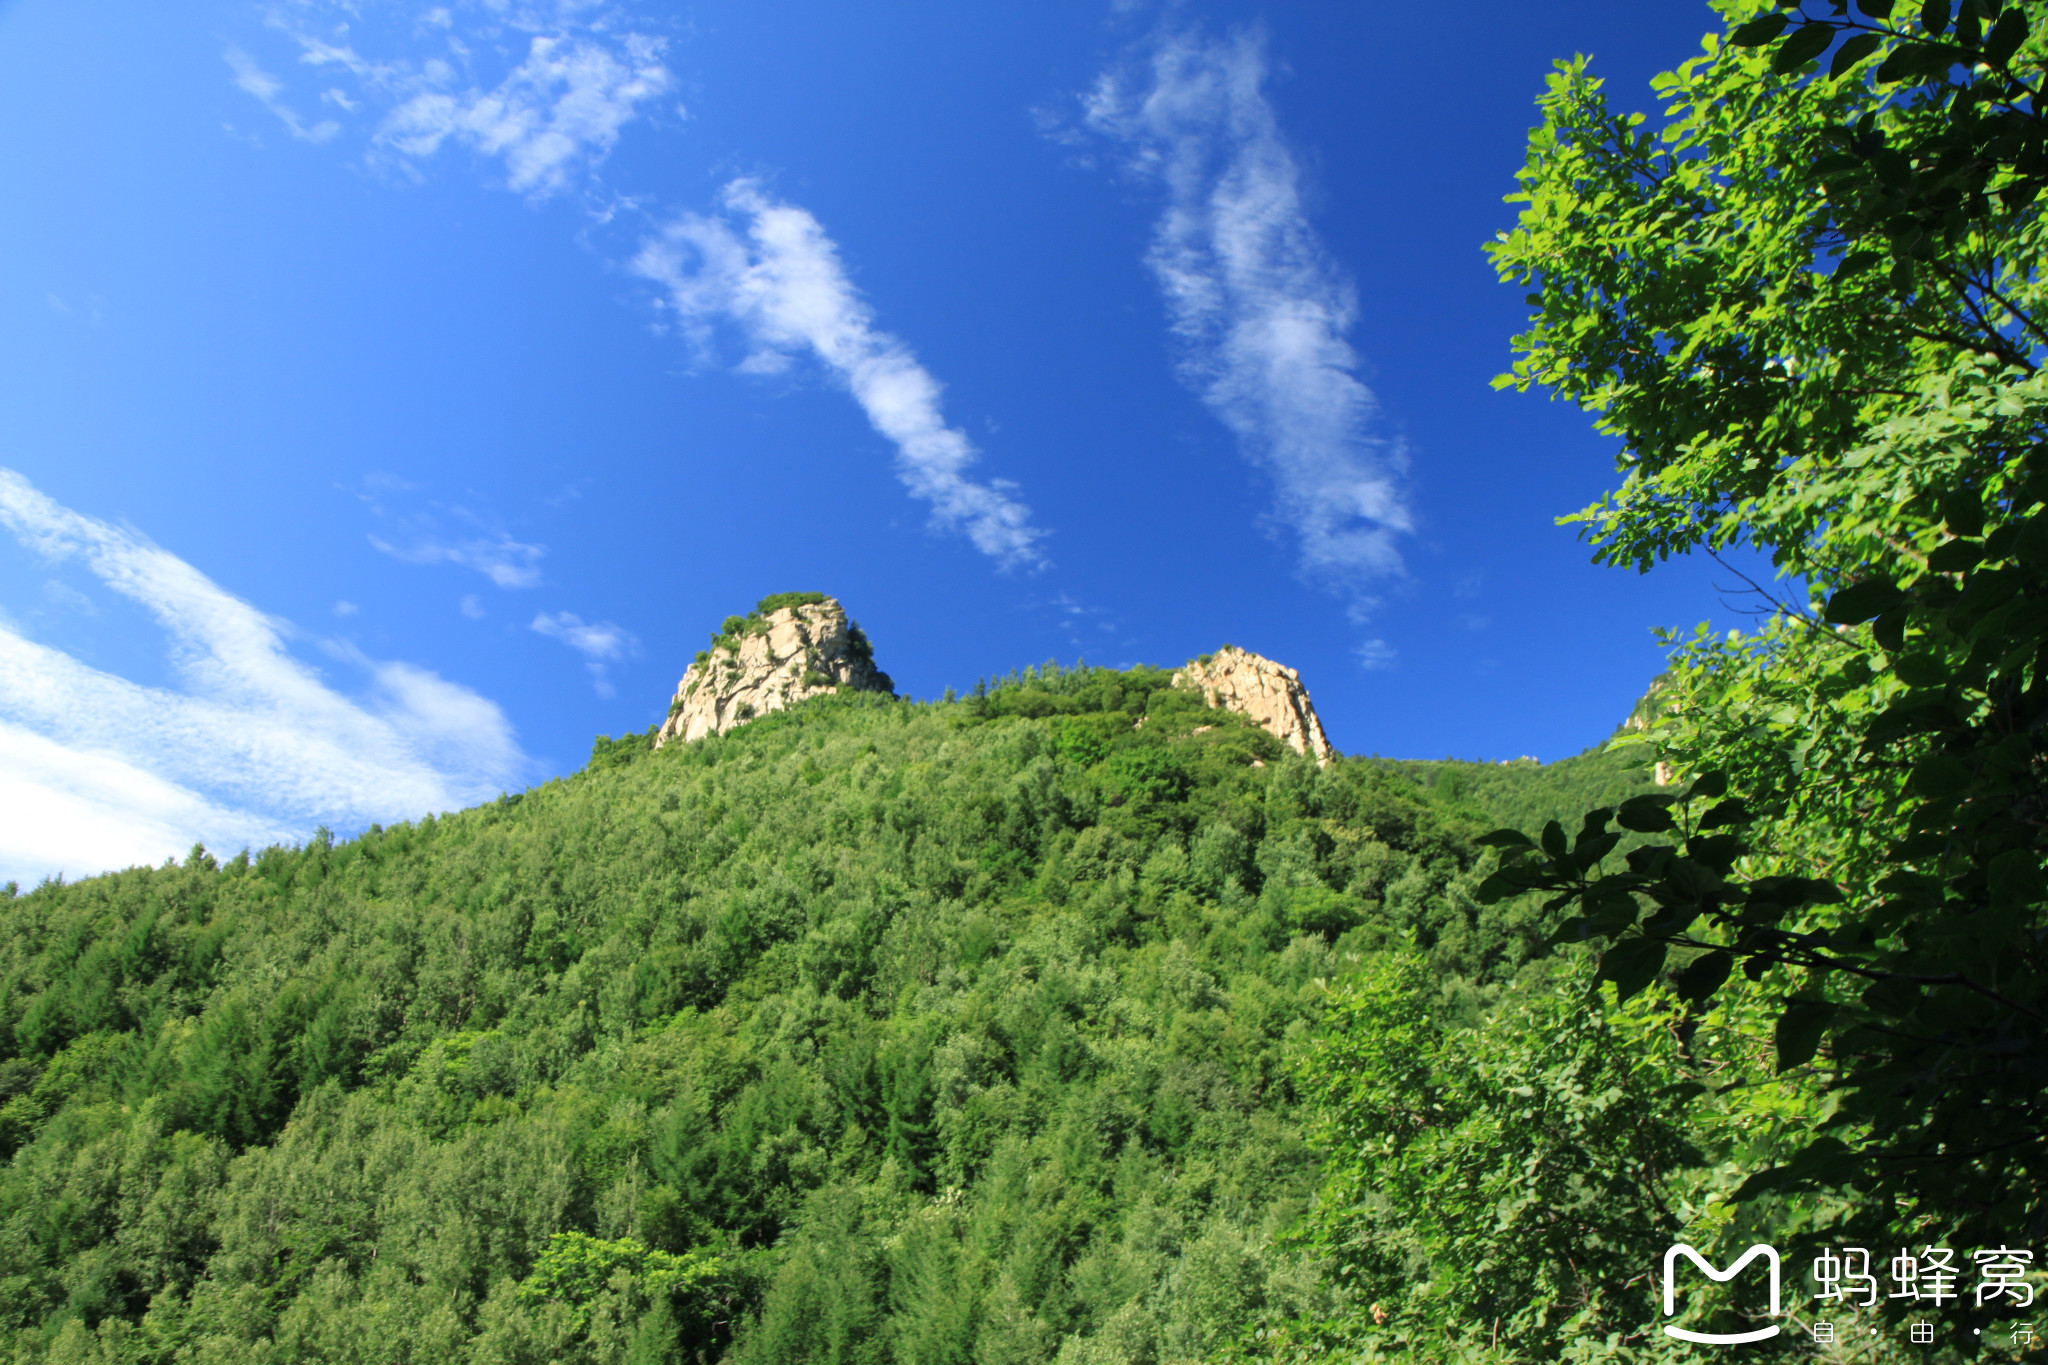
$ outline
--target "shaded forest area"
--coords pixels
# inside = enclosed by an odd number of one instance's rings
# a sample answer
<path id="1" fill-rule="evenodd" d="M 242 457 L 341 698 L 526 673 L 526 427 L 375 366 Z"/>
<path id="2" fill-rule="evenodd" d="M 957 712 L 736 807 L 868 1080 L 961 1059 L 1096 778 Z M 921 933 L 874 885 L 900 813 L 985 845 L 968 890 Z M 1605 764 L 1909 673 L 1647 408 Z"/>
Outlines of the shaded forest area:
<path id="1" fill-rule="evenodd" d="M 1324 1173 L 1305 1135 L 1298 1060 L 1325 1007 L 1325 984 L 1391 952 L 1424 972 L 1457 1021 L 1479 1023 L 1538 947 L 1530 909 L 1473 896 L 1493 860 L 1476 835 L 1643 789 L 1648 779 L 1605 754 L 1542 767 L 1339 760 L 1321 769 L 1145 669 L 1031 671 L 979 696 L 932 705 L 855 695 L 817 700 L 719 737 L 650 753 L 644 736 L 601 741 L 584 772 L 461 814 L 219 862 L 208 854 L 0 900 L 0 1327 L 13 1360 L 1162 1362 L 1214 1359 L 1253 1344 L 1265 1322 L 1325 1320 L 1345 1311 L 1328 1252 L 1302 1233 Z"/>

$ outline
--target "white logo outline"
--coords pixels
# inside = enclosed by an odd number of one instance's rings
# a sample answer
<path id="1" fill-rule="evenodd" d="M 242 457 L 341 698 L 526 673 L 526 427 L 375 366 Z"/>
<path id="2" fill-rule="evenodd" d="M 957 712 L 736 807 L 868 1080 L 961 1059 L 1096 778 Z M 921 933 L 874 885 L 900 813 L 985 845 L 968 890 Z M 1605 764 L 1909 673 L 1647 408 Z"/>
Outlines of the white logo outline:
<path id="1" fill-rule="evenodd" d="M 1766 1259 L 1769 1270 L 1770 1314 L 1774 1318 L 1781 1314 L 1780 1258 L 1773 1247 L 1760 1243 L 1751 1246 L 1724 1271 L 1718 1270 L 1690 1245 L 1681 1243 L 1670 1247 L 1663 1257 L 1663 1304 L 1666 1317 L 1676 1313 L 1674 1273 L 1677 1258 L 1682 1253 L 1714 1282 L 1724 1283 L 1732 1279 L 1760 1255 Z M 1670 1325 L 1663 1327 L 1665 1334 L 1676 1339 L 1703 1344 L 1741 1344 L 1765 1340 L 1779 1335 L 1781 1326 L 1774 1324 L 1767 1327 L 1739 1333 L 1718 1334 L 1697 1332 Z"/>

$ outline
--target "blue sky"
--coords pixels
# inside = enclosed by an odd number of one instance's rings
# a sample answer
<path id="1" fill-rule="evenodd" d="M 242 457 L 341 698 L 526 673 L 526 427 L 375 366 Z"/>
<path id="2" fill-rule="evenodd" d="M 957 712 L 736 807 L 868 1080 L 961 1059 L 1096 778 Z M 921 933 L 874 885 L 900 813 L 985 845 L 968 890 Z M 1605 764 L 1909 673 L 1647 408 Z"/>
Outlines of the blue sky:
<path id="1" fill-rule="evenodd" d="M 1648 108 L 1648 77 L 1690 55 L 1714 17 L 1699 4 L 1480 5 L 1450 24 L 1424 6 L 1202 4 L 427 3 L 15 1 L 0 16 L 0 471 L 0 877 L 76 876 L 207 845 L 223 851 L 456 807 L 579 767 L 594 735 L 647 727 L 718 620 L 776 590 L 828 590 L 864 624 L 900 690 L 920 698 L 1042 660 L 1173 664 L 1228 640 L 1298 667 L 1341 750 L 1415 757 L 1563 757 L 1603 738 L 1660 666 L 1651 627 L 1729 620 L 1717 565 L 1677 564 L 1646 577 L 1596 568 L 1559 516 L 1591 501 L 1612 478 L 1612 446 L 1567 406 L 1490 389 L 1525 307 L 1485 262 L 1551 60 L 1588 51 L 1619 102 Z"/>

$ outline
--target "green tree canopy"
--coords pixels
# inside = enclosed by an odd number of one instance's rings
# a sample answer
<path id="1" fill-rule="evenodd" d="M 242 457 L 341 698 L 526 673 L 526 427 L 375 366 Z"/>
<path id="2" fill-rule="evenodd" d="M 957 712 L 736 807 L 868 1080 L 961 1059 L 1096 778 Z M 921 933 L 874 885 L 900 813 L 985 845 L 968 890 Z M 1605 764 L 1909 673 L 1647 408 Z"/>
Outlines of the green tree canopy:
<path id="1" fill-rule="evenodd" d="M 1283 1240 L 1316 1189 L 1316 1159 L 1301 1137 L 1289 1050 L 1313 1027 L 1328 982 L 1381 944 L 1399 943 L 1479 1002 L 1530 955 L 1528 924 L 1475 901 L 1487 824 L 1582 791 L 1612 800 L 1643 783 L 1608 757 L 1494 771 L 1486 808 L 1431 786 L 1433 767 L 1346 759 L 1318 768 L 1239 716 L 1210 710 L 1158 669 L 1034 669 L 940 706 L 864 694 L 816 698 L 721 736 L 653 751 L 648 733 L 598 741 L 583 772 L 466 812 L 219 861 L 212 856 L 0 896 L 0 1351 L 9 1361 L 687 1362 L 1189 1362 L 1216 1358 L 1259 1314 L 1310 1314 L 1332 1295 L 1310 1248 Z"/>
<path id="2" fill-rule="evenodd" d="M 1578 517 L 1602 561 L 1648 568 L 1671 554 L 1749 546 L 1770 554 L 1779 583 L 1753 584 L 1761 622 L 1752 633 L 1682 642 L 1646 742 L 1694 781 L 1684 793 L 1591 811 L 1574 838 L 1554 821 L 1537 839 L 1502 831 L 1505 863 L 1485 895 L 1545 894 L 1561 940 L 1604 943 L 1601 972 L 1628 996 L 1664 974 L 1694 1008 L 1752 981 L 1776 998 L 1779 1069 L 1815 1068 L 1836 1095 L 1783 1164 L 1755 1174 L 1743 1191 L 1848 1188 L 1871 1225 L 1993 1244 L 2048 1234 L 2048 999 L 2042 985 L 2044 812 L 2048 810 L 2048 404 L 2042 250 L 2044 6 L 1981 0 L 1798 7 L 1732 0 L 1701 54 L 1655 82 L 1665 117 L 1614 113 L 1583 59 L 1559 65 L 1521 176 L 1521 222 L 1489 248 L 1502 277 L 1525 287 L 1534 310 L 1509 386 L 1542 387 L 1585 406 L 1620 444 L 1621 485 Z M 1622 831 L 1654 836 L 1620 861 L 1611 856 Z"/>

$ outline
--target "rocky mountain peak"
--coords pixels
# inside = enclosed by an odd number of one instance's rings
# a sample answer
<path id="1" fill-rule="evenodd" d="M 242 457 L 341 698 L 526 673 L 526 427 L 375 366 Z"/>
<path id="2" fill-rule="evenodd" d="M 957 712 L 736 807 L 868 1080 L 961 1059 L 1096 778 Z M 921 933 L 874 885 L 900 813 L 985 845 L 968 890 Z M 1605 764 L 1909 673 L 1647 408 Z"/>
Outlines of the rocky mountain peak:
<path id="1" fill-rule="evenodd" d="M 658 748 L 673 739 L 687 742 L 728 731 L 748 721 L 815 696 L 846 690 L 893 693 L 893 681 L 874 666 L 871 643 L 836 600 L 821 593 L 783 593 L 764 598 L 748 616 L 730 616 L 683 674 L 654 746 Z"/>
<path id="2" fill-rule="evenodd" d="M 1337 753 L 1327 740 L 1308 693 L 1295 670 L 1235 646 L 1225 645 L 1217 652 L 1189 662 L 1171 678 L 1174 686 L 1200 690 L 1207 704 L 1243 714 L 1298 752 L 1325 764 Z"/>

